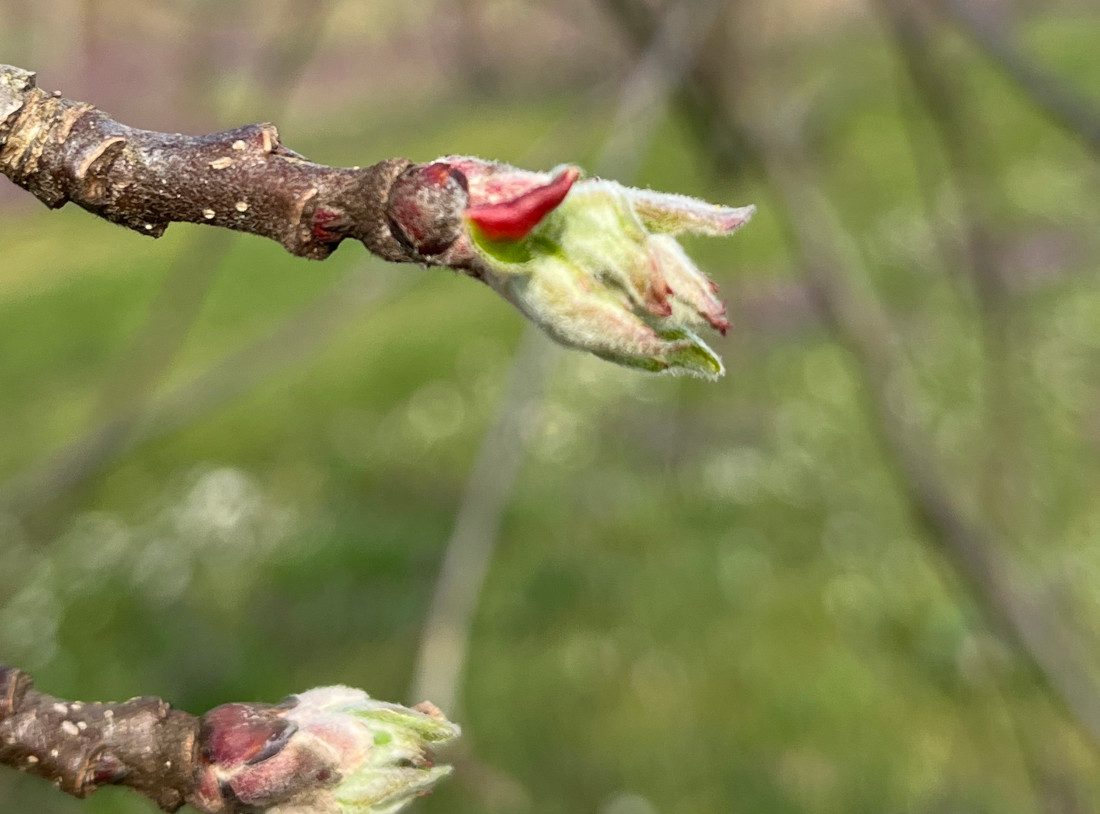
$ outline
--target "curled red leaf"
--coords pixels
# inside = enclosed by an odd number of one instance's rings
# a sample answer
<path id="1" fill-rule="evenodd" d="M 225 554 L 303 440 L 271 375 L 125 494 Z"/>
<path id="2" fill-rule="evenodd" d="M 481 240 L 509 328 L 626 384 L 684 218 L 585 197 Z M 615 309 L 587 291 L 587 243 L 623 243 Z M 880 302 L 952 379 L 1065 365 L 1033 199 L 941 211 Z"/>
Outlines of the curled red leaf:
<path id="1" fill-rule="evenodd" d="M 492 240 L 518 240 L 527 236 L 545 216 L 562 202 L 580 175 L 576 167 L 567 167 L 546 184 L 529 190 L 514 198 L 496 203 L 470 206 L 466 211 L 466 218 L 480 229 L 483 234 Z"/>

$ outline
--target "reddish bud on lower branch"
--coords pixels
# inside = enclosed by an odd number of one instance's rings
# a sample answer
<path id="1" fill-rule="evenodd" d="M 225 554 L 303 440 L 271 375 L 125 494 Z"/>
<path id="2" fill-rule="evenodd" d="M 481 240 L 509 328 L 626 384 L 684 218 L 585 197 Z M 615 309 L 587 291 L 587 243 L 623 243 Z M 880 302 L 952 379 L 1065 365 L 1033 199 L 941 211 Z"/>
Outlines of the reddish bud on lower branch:
<path id="1" fill-rule="evenodd" d="M 430 748 L 456 738 L 460 730 L 431 705 L 413 709 L 370 699 L 364 692 L 343 687 L 319 688 L 294 696 L 279 704 L 235 703 L 217 707 L 201 718 L 176 710 L 159 698 L 137 698 L 121 703 L 71 703 L 37 691 L 24 672 L 0 666 L 0 763 L 44 778 L 68 794 L 83 798 L 105 785 L 124 785 L 138 791 L 169 813 L 187 804 L 206 814 L 315 812 L 319 814 L 391 814 L 447 776 L 450 767 L 435 766 Z"/>

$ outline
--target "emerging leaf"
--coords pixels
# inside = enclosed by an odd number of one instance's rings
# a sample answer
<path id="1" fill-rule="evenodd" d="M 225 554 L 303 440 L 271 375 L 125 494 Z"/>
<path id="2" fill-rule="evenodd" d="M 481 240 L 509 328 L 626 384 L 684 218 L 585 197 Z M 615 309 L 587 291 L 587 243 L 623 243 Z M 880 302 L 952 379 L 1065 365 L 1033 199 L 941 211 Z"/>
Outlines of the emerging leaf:
<path id="1" fill-rule="evenodd" d="M 714 379 L 725 373 L 720 358 L 697 334 L 709 328 L 724 334 L 729 326 L 724 305 L 717 297 L 717 287 L 693 263 L 673 237 L 679 234 L 727 235 L 745 224 L 756 210 L 752 206 L 737 208 L 716 206 L 684 196 L 629 188 L 608 180 L 582 179 L 577 167 L 563 167 L 551 173 L 534 173 L 474 158 L 452 156 L 439 159 L 429 166 L 449 169 L 452 184 L 463 186 L 469 198 L 464 214 L 466 231 L 448 247 L 442 262 L 468 270 L 494 288 L 556 340 L 620 364 L 655 372 L 684 373 Z M 416 233 L 416 222 L 405 232 Z"/>

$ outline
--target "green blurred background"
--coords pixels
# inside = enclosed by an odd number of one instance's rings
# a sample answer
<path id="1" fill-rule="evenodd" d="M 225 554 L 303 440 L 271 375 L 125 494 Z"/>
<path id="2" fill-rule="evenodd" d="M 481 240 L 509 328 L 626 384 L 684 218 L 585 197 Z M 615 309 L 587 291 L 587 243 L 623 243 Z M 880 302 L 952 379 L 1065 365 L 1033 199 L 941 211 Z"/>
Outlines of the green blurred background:
<path id="1" fill-rule="evenodd" d="M 1100 758 L 1090 689 L 1100 670 L 1100 136 L 1042 108 L 1061 93 L 1083 122 L 1100 114 L 1100 12 L 1094 2 L 797 0 L 708 2 L 459 0 L 432 2 L 8 0 L 0 4 L 0 60 L 39 71 L 40 86 L 93 102 L 135 127 L 200 133 L 272 118 L 289 146 L 322 163 L 356 165 L 399 154 L 420 161 L 460 152 L 542 169 L 568 160 L 638 185 L 761 207 L 755 222 L 730 240 L 690 240 L 687 247 L 727 296 L 734 330 L 715 342 L 730 372 L 719 384 L 642 375 L 551 346 L 487 288 L 446 272 L 385 265 L 350 243 L 324 264 L 294 259 L 266 240 L 178 224 L 155 243 L 71 208 L 51 213 L 5 180 L 0 191 L 0 661 L 31 671 L 43 690 L 86 701 L 156 693 L 193 712 L 230 700 L 274 700 L 311 686 L 344 682 L 401 702 L 424 690 L 466 729 L 454 776 L 415 811 L 647 814 L 730 812 L 1088 812 L 1100 810 Z M 0 812 L 143 812 L 151 806 L 123 791 L 72 801 L 40 781 L 0 771 Z M 1050 85 L 1019 84 L 981 32 L 1007 47 Z M 993 583 L 965 563 L 967 534 L 985 541 Z"/>

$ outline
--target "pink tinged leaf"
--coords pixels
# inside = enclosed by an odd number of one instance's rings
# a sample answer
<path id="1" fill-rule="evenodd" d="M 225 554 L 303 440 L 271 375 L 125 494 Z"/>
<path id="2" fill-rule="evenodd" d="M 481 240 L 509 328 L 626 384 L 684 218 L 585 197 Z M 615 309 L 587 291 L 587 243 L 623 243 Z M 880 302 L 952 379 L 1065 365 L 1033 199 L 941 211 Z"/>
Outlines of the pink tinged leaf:
<path id="1" fill-rule="evenodd" d="M 472 205 L 466 211 L 466 218 L 488 238 L 494 240 L 519 240 L 525 237 L 553 210 L 560 205 L 580 175 L 580 171 L 574 167 L 567 167 L 547 183 L 534 187 L 511 199 L 495 203 Z"/>
<path id="2" fill-rule="evenodd" d="M 736 207 L 726 207 L 710 204 L 691 197 L 676 194 L 655 192 L 650 190 L 629 189 L 628 193 L 633 207 L 646 226 L 654 232 L 671 234 L 690 233 L 715 236 L 725 235 L 733 232 L 748 222 L 756 211 L 756 206 Z"/>
<path id="3" fill-rule="evenodd" d="M 675 293 L 664 277 L 659 263 L 651 251 L 649 259 L 649 284 L 646 291 L 646 306 L 648 311 L 655 316 L 663 318 L 672 316 L 673 311 L 670 299 Z"/>
<path id="4" fill-rule="evenodd" d="M 650 255 L 655 271 L 675 293 L 674 301 L 688 311 L 694 322 L 702 320 L 724 336 L 730 327 L 724 303 L 715 296 L 718 292 L 717 286 L 696 267 L 677 242 L 667 235 L 653 235 L 648 242 Z"/>

